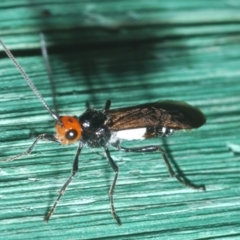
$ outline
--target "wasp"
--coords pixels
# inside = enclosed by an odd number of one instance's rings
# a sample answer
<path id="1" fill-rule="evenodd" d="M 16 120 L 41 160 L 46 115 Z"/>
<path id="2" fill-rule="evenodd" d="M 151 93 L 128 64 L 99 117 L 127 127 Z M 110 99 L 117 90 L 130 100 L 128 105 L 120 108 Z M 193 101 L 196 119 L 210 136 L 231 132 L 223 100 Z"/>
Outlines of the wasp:
<path id="1" fill-rule="evenodd" d="M 206 121 L 204 114 L 197 108 L 190 105 L 184 102 L 176 101 L 161 101 L 133 106 L 114 109 L 111 109 L 111 101 L 107 100 L 103 109 L 99 111 L 88 106 L 84 113 L 78 117 L 72 116 L 60 116 L 54 112 L 50 108 L 31 80 L 17 61 L 2 41 L 0 40 L 1 45 L 8 56 L 13 62 L 24 78 L 29 86 L 48 112 L 55 122 L 55 133 L 51 134 L 46 133 L 40 134 L 26 151 L 12 157 L 5 159 L 5 161 L 10 161 L 31 153 L 36 145 L 40 141 L 45 141 L 56 142 L 62 145 L 67 145 L 77 143 L 78 147 L 74 157 L 72 171 L 70 176 L 62 187 L 54 204 L 46 216 L 45 221 L 49 221 L 61 197 L 76 174 L 78 170 L 78 165 L 79 159 L 82 149 L 86 146 L 93 148 L 102 148 L 105 153 L 111 167 L 115 173 L 112 183 L 109 190 L 110 206 L 112 215 L 118 225 L 121 225 L 121 221 L 117 214 L 115 209 L 113 196 L 118 177 L 119 168 L 111 156 L 109 149 L 110 145 L 122 151 L 127 152 L 146 153 L 159 152 L 165 163 L 170 176 L 176 178 L 177 181 L 186 186 L 191 188 L 204 190 L 204 186 L 196 186 L 188 183 L 174 172 L 164 151 L 160 146 L 152 145 L 132 148 L 122 147 L 121 142 L 125 140 L 140 140 L 148 138 L 161 137 L 166 137 L 180 130 L 185 130 L 198 128 L 202 126 Z"/>

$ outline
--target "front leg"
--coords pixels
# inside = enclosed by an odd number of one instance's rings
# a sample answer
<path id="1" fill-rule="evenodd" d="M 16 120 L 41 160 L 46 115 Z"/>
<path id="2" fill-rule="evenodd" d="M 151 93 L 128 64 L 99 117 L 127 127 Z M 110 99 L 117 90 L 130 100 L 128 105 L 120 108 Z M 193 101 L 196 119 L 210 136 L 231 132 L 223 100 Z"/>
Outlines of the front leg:
<path id="1" fill-rule="evenodd" d="M 31 153 L 33 149 L 39 141 L 43 141 L 58 142 L 58 141 L 54 135 L 43 133 L 45 134 L 39 134 L 41 135 L 37 136 L 35 140 L 29 148 L 25 151 L 14 156 L 13 156 L 6 158 L 5 158 L 1 160 L 0 161 L 12 161 L 16 159 L 20 158 L 24 155 L 28 155 L 31 154 Z"/>

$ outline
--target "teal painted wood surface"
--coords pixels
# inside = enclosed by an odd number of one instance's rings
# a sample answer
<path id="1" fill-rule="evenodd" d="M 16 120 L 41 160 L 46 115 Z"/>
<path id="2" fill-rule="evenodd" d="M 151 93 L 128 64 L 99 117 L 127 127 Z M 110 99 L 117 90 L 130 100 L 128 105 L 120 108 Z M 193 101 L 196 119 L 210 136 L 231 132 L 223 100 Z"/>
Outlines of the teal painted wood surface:
<path id="1" fill-rule="evenodd" d="M 240 156 L 228 150 L 227 143 L 240 144 L 240 44 L 240 28 L 239 1 L 170 1 L 166 2 L 152 1 L 80 1 L 41 1 L 20 1 L 0 1 L 0 36 L 15 55 L 51 107 L 55 98 L 60 114 L 79 115 L 85 110 L 85 102 L 89 101 L 94 107 L 101 109 L 107 99 L 111 99 L 113 108 L 167 99 L 185 101 L 200 108 L 207 117 L 207 123 L 202 128 L 189 132 L 179 132 L 166 139 L 154 139 L 143 141 L 122 142 L 124 146 L 132 147 L 148 144 L 159 144 L 165 149 L 176 171 L 195 184 L 205 184 L 207 192 L 196 191 L 184 187 L 175 180 L 170 178 L 159 153 L 145 154 L 123 153 L 111 148 L 111 154 L 121 170 L 115 192 L 115 206 L 123 225 L 119 228 L 111 216 L 108 197 L 108 190 L 114 175 L 101 149 L 84 149 L 80 158 L 79 172 L 62 198 L 56 211 L 48 224 L 43 222 L 44 217 L 53 203 L 62 185 L 70 174 L 76 146 L 60 146 L 56 144 L 44 142 L 39 144 L 31 155 L 12 162 L 0 162 L 0 239 L 217 239 L 240 239 L 240 176 Z M 1 49 L 0 56 L 0 145 L 1 159 L 25 151 L 32 142 L 31 136 L 44 132 L 54 132 L 54 122 L 28 87 L 21 76 Z M 53 96 L 40 50 L 39 32 L 44 32 L 48 46 L 51 64 L 53 69 L 55 94 Z"/>

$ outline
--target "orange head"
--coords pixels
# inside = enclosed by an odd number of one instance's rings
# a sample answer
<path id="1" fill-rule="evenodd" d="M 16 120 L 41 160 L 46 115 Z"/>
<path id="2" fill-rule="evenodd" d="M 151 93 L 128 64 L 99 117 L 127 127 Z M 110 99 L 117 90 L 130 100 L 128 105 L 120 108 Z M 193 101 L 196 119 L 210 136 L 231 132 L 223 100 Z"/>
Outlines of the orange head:
<path id="1" fill-rule="evenodd" d="M 82 128 L 80 124 L 76 118 L 75 117 L 68 116 L 64 116 L 60 117 L 61 124 L 57 123 L 55 127 L 56 129 L 56 134 L 55 136 L 60 143 L 64 145 L 71 144 L 77 141 L 81 138 L 82 132 Z"/>

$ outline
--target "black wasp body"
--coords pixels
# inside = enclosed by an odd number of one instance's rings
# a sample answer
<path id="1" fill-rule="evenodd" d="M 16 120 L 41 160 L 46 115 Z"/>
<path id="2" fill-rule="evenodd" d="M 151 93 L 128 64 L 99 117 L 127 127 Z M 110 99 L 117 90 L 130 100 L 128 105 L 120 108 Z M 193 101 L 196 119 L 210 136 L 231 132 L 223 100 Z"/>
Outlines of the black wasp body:
<path id="1" fill-rule="evenodd" d="M 88 108 L 79 118 L 79 122 L 81 123 L 82 129 L 82 136 L 80 141 L 84 144 L 86 144 L 90 147 L 95 148 L 107 146 L 110 140 L 111 136 L 111 132 L 108 126 L 105 124 L 107 120 L 107 116 L 105 112 L 103 111 L 99 111 L 92 109 Z"/>
<path id="2" fill-rule="evenodd" d="M 149 103 L 136 106 L 110 110 L 110 100 L 107 100 L 104 110 L 96 110 L 88 107 L 88 108 L 78 119 L 82 129 L 82 134 L 80 141 L 90 147 L 104 147 L 110 144 L 118 147 L 121 140 L 135 140 L 154 137 L 163 137 L 168 136 L 179 130 L 197 128 L 205 123 L 205 118 L 201 111 L 183 102 L 173 101 L 161 101 L 153 103 Z"/>

